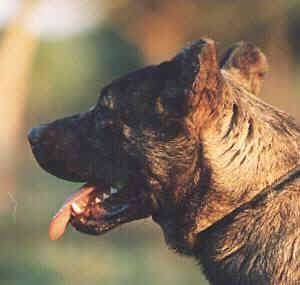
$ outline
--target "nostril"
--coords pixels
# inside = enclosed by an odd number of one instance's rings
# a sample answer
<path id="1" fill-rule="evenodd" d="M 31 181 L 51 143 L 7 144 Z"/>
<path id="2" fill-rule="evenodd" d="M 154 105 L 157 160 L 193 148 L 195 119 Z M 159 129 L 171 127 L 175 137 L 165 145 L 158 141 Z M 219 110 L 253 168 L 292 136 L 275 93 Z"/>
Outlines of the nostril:
<path id="1" fill-rule="evenodd" d="M 35 127 L 31 129 L 28 133 L 28 139 L 31 145 L 33 145 L 39 143 L 42 135 L 43 131 L 45 128 L 44 126 L 37 126 L 39 127 Z"/>

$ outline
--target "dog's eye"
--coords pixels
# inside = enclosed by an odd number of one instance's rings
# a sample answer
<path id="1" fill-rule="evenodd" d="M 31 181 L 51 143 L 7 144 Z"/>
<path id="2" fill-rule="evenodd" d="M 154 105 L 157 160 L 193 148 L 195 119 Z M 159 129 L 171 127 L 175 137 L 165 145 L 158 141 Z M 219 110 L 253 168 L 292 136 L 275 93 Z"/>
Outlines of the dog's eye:
<path id="1" fill-rule="evenodd" d="M 160 138 L 163 140 L 170 140 L 178 136 L 182 130 L 182 125 L 177 121 L 169 121 L 168 123 L 167 121 L 161 129 L 160 132 Z"/>
<path id="2" fill-rule="evenodd" d="M 115 125 L 115 120 L 114 115 L 112 111 L 106 108 L 100 108 L 96 113 L 94 118 L 95 120 L 96 129 L 100 131 L 104 129 L 111 128 Z"/>
<path id="3" fill-rule="evenodd" d="M 107 118 L 105 119 L 100 121 L 99 124 L 101 128 L 109 128 L 113 127 L 114 123 L 114 122 L 111 118 Z"/>

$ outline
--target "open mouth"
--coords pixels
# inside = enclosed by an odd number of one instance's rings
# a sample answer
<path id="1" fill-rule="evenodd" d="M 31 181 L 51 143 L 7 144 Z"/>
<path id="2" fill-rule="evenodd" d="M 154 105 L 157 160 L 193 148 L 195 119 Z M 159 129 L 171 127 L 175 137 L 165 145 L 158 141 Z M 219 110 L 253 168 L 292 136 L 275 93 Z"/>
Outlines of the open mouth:
<path id="1" fill-rule="evenodd" d="M 151 215 L 151 195 L 141 184 L 135 183 L 131 183 L 130 187 L 126 186 L 116 188 L 108 185 L 102 182 L 98 182 L 95 184 L 86 183 L 76 192 L 67 199 L 52 220 L 49 227 L 49 235 L 52 240 L 56 240 L 63 235 L 69 223 L 77 230 L 88 234 L 97 235 L 104 233 L 121 224 L 135 220 L 147 217 Z"/>
<path id="2" fill-rule="evenodd" d="M 49 124 L 39 126 L 33 129 L 29 132 L 28 137 L 33 153 L 39 165 L 48 172 L 62 179 L 79 182 L 87 182 L 83 186 L 66 200 L 52 220 L 49 227 L 49 235 L 52 240 L 56 240 L 62 236 L 69 224 L 79 231 L 89 234 L 99 235 L 121 224 L 135 220 L 148 217 L 152 215 L 153 196 L 148 185 L 147 180 L 139 171 L 134 162 L 131 165 L 131 169 L 128 169 L 128 164 L 122 168 L 116 162 L 117 167 L 113 176 L 110 166 L 106 166 L 95 174 L 93 170 L 99 168 L 94 165 L 93 154 L 95 150 L 89 151 L 82 151 L 90 148 L 90 142 L 84 138 L 89 136 L 85 133 L 89 128 L 89 120 L 90 116 L 84 115 L 85 116 L 78 115 L 55 121 Z M 97 177 L 107 172 L 107 177 Z M 108 160 L 105 154 L 104 161 Z"/>

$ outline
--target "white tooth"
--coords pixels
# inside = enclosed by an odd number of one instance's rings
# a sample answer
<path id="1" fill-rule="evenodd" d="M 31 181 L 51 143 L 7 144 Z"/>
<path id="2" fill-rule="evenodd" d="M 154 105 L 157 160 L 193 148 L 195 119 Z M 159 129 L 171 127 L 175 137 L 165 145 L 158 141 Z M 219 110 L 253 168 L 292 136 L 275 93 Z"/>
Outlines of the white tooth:
<path id="1" fill-rule="evenodd" d="M 110 187 L 110 193 L 112 194 L 114 194 L 118 193 L 118 189 L 113 187 Z"/>
<path id="2" fill-rule="evenodd" d="M 103 195 L 103 200 L 105 200 L 111 196 L 105 193 Z"/>
<path id="3" fill-rule="evenodd" d="M 98 197 L 95 198 L 95 203 L 97 204 L 101 202 L 101 199 Z"/>
<path id="4" fill-rule="evenodd" d="M 85 210 L 81 208 L 80 207 L 77 203 L 76 205 L 76 202 L 73 202 L 71 206 L 73 211 L 77 214 L 80 214 Z"/>

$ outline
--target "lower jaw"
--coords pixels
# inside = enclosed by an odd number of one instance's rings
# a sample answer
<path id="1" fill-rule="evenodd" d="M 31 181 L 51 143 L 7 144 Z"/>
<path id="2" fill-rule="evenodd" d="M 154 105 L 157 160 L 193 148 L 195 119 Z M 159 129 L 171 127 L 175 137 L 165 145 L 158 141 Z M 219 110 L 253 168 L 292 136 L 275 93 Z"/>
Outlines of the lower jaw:
<path id="1" fill-rule="evenodd" d="M 105 233 L 125 223 L 149 217 L 151 216 L 151 213 L 148 211 L 149 207 L 143 210 L 145 211 L 137 210 L 137 208 L 128 206 L 124 204 L 115 209 L 113 213 L 106 214 L 101 217 L 94 216 L 90 216 L 86 218 L 83 218 L 79 216 L 75 216 L 71 218 L 70 222 L 73 227 L 80 232 L 92 235 L 100 235 Z"/>
<path id="2" fill-rule="evenodd" d="M 75 218 L 72 218 L 70 221 L 71 224 L 77 231 L 91 235 L 100 235 L 105 233 L 120 225 L 119 223 L 107 223 L 104 221 L 86 221 L 84 222 Z"/>
<path id="3" fill-rule="evenodd" d="M 61 237 L 65 231 L 69 223 L 77 230 L 81 232 L 93 235 L 100 235 L 116 227 L 121 224 L 135 220 L 147 217 L 151 215 L 151 200 L 149 195 L 126 196 L 126 192 L 121 189 L 118 193 L 110 194 L 105 194 L 110 191 L 104 185 L 100 184 L 95 185 L 85 184 L 63 204 L 61 208 L 52 220 L 49 227 L 49 235 L 52 240 L 55 240 Z"/>

